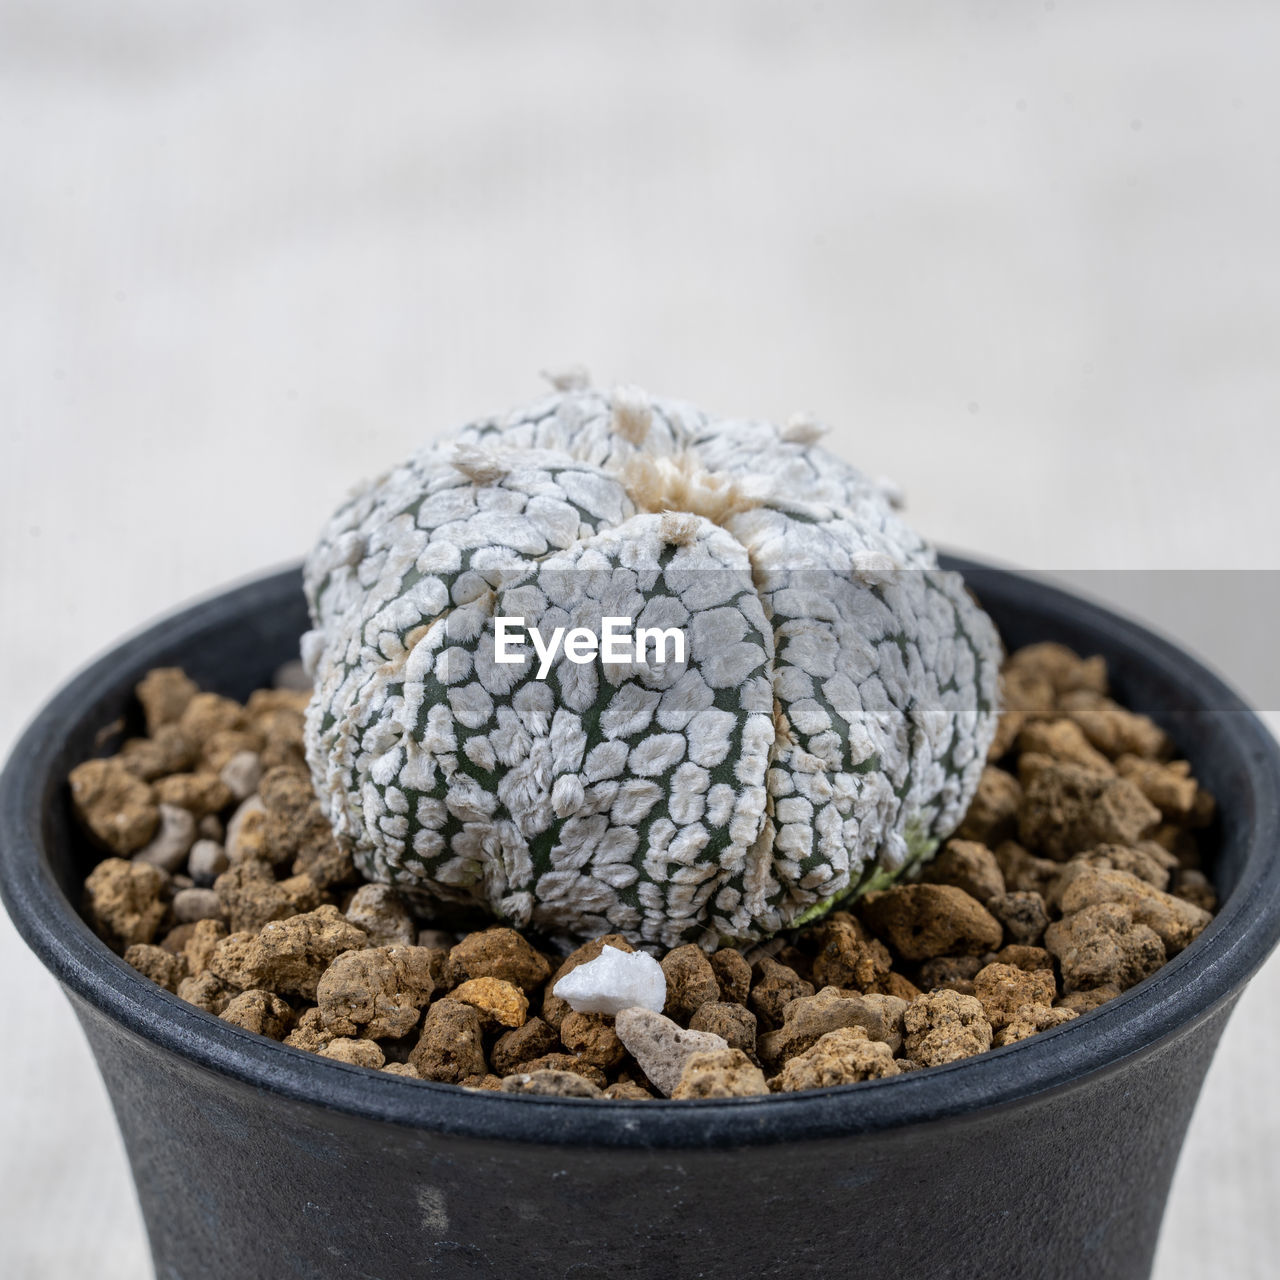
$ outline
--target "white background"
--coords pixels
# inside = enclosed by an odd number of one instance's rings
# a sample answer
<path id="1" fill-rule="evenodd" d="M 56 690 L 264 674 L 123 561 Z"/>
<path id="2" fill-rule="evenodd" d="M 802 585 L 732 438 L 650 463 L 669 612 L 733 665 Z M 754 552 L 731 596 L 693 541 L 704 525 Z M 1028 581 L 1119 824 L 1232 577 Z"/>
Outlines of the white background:
<path id="1" fill-rule="evenodd" d="M 1034 568 L 1279 568 L 1280 293 L 1279 16 L 1264 2 L 831 3 L 303 3 L 0 2 L 0 741 L 7 744 L 46 693 L 97 650 L 179 600 L 300 555 L 348 484 L 393 463 L 432 433 L 539 393 L 538 369 L 580 359 L 606 384 L 626 380 L 727 413 L 780 417 L 806 407 L 832 423 L 834 448 L 906 487 L 917 525 L 943 543 Z M 0 1043 L 0 1272 L 19 1277 L 143 1278 L 149 1271 L 133 1194 L 105 1097 L 64 999 L 1 921 L 5 1035 Z M 1280 1114 L 1272 1066 L 1280 1052 L 1280 974 L 1273 963 L 1242 1002 L 1214 1067 L 1180 1169 L 1155 1274 L 1161 1279 L 1270 1275 L 1280 1243 Z"/>

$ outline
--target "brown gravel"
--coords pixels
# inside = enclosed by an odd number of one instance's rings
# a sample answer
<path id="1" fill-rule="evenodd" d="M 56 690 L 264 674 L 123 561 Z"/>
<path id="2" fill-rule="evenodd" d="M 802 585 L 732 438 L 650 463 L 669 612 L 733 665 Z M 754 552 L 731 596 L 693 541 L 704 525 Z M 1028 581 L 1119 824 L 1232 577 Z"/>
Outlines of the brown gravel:
<path id="1" fill-rule="evenodd" d="M 493 977 L 469 978 L 452 990 L 450 997 L 477 1009 L 486 1025 L 490 1027 L 515 1028 L 524 1024 L 528 1011 L 528 1000 L 519 987 L 505 980 Z"/>
<path id="2" fill-rule="evenodd" d="M 491 1063 L 495 1071 L 503 1075 L 510 1074 L 521 1069 L 524 1064 L 554 1051 L 561 1043 L 558 1032 L 541 1018 L 536 1016 L 531 1018 L 522 1026 L 506 1032 L 497 1038 L 490 1052 Z"/>
<path id="3" fill-rule="evenodd" d="M 814 986 L 803 979 L 792 969 L 768 957 L 762 957 L 753 969 L 753 984 L 748 1004 L 759 1020 L 760 1029 L 773 1029 L 782 1025 L 786 1007 L 792 1000 L 814 995 Z"/>
<path id="4" fill-rule="evenodd" d="M 142 848 L 151 838 L 159 824 L 159 813 L 153 787 L 135 776 L 119 757 L 89 760 L 75 767 L 68 776 L 72 799 L 77 811 L 88 830 L 108 851 L 126 857 Z"/>
<path id="5" fill-rule="evenodd" d="M 657 1048 L 627 1039 L 678 1099 L 748 1096 L 853 1083 L 947 1063 L 1049 1031 L 1120 995 L 1194 940 L 1218 906 L 1212 885 L 1200 867 L 1199 838 L 1216 807 L 1160 727 L 1111 699 L 1104 664 L 1051 644 L 1025 647 L 1006 660 L 1000 729 L 965 822 L 916 879 L 860 899 L 809 927 L 743 953 L 684 945 L 659 958 L 668 981 L 665 1017 L 649 1016 Z M 414 915 L 412 904 L 390 886 L 364 885 L 328 828 L 302 760 L 302 718 L 308 696 L 293 690 L 258 689 L 244 704 L 198 689 L 180 670 L 153 670 L 137 688 L 147 736 L 129 738 L 115 757 L 83 762 L 70 773 L 71 798 L 89 839 L 104 855 L 85 881 L 85 914 L 99 935 L 142 975 L 225 1021 L 338 1062 L 483 1091 L 640 1101 L 661 1093 L 620 1040 L 613 1016 L 577 1013 L 551 993 L 558 979 L 608 946 L 634 950 L 617 934 L 593 939 L 564 957 L 536 938 L 499 925 L 460 935 Z M 662 1057 L 662 1036 L 682 1038 L 678 1061 Z"/>
<path id="6" fill-rule="evenodd" d="M 605 1015 L 571 1012 L 565 1018 L 560 1027 L 560 1039 L 567 1051 L 577 1056 L 583 1061 L 607 1071 L 620 1065 L 625 1054 L 625 1050 L 614 1029 L 614 1019 Z"/>
<path id="7" fill-rule="evenodd" d="M 750 965 L 739 952 L 730 948 L 722 948 L 710 954 L 709 961 L 718 981 L 721 1001 L 744 1006 L 748 1003 L 752 978 Z"/>
<path id="8" fill-rule="evenodd" d="M 687 1025 L 693 1014 L 705 1004 L 719 999 L 719 982 L 705 952 L 695 944 L 687 944 L 671 949 L 661 962 L 667 985 L 667 996 L 664 1013 L 682 1025 Z"/>
<path id="9" fill-rule="evenodd" d="M 732 1048 L 693 1054 L 685 1064 L 679 1082 L 671 1095 L 674 1099 L 713 1098 L 764 1095 L 769 1091 L 764 1074 L 742 1050 Z"/>
<path id="10" fill-rule="evenodd" d="M 950 840 L 938 855 L 924 866 L 921 877 L 925 882 L 953 886 L 962 890 L 981 904 L 1006 892 L 1006 883 L 999 862 L 989 847 L 976 841 L 958 838 Z M 989 767 L 984 772 L 984 776 L 1000 772 Z"/>
<path id="11" fill-rule="evenodd" d="M 709 1001 L 696 1010 L 688 1024 L 690 1030 L 707 1032 L 720 1036 L 731 1048 L 743 1050 L 750 1058 L 756 1054 L 758 1025 L 756 1017 L 743 1005 L 725 1001 Z"/>
<path id="12" fill-rule="evenodd" d="M 902 1071 L 888 1044 L 870 1039 L 862 1027 L 844 1027 L 825 1034 L 808 1050 L 788 1060 L 782 1070 L 769 1084 L 776 1092 L 788 1092 L 827 1087 L 895 1075 Z"/>

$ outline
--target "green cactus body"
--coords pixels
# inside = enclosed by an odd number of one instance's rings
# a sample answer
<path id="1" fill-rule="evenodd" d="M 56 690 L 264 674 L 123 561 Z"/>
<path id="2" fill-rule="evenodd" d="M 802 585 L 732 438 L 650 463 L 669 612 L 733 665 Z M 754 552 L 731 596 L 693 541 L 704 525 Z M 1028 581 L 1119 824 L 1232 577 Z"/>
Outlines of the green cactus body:
<path id="1" fill-rule="evenodd" d="M 649 400 L 637 392 L 570 389 L 429 447 L 349 500 L 335 515 L 306 563 L 305 582 L 314 625 L 303 651 L 317 683 L 307 722 L 307 754 L 317 789 L 364 874 L 434 901 L 477 903 L 509 922 L 575 938 L 613 930 L 648 946 L 758 939 L 818 916 L 870 883 L 886 883 L 932 851 L 957 825 L 975 789 L 995 726 L 999 641 L 988 618 L 896 512 L 885 490 L 817 445 L 810 427 L 714 420 L 687 405 Z M 549 636 L 557 626 L 599 632 L 609 616 L 683 632 L 686 661 L 573 662 L 562 651 L 540 680 L 537 660 L 498 663 L 494 618 L 519 617 Z"/>

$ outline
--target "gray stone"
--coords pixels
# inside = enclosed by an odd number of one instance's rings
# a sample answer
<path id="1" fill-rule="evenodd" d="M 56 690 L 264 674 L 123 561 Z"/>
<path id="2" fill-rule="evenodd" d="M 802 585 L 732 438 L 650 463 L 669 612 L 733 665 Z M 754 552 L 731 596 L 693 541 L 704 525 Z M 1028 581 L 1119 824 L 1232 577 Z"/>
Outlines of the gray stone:
<path id="1" fill-rule="evenodd" d="M 263 769 L 261 759 L 257 752 L 246 750 L 235 753 L 222 768 L 219 777 L 231 792 L 236 801 L 241 802 L 245 800 L 255 792 L 262 777 Z"/>
<path id="2" fill-rule="evenodd" d="M 224 846 L 216 840 L 208 839 L 199 839 L 193 844 L 188 857 L 188 871 L 195 883 L 201 887 L 210 887 L 219 875 L 230 865 Z"/>
<path id="3" fill-rule="evenodd" d="M 729 1045 L 720 1035 L 685 1029 L 666 1016 L 640 1006 L 619 1011 L 615 1021 L 615 1030 L 626 1049 L 633 1055 L 648 1078 L 668 1098 L 678 1085 L 686 1062 L 695 1053 L 729 1049 Z"/>
<path id="4" fill-rule="evenodd" d="M 158 807 L 160 822 L 159 828 L 152 840 L 134 855 L 132 860 L 149 863 L 171 873 L 177 871 L 184 863 L 195 839 L 196 829 L 195 819 L 189 810 L 172 805 L 162 803 Z"/>
<path id="5" fill-rule="evenodd" d="M 172 905 L 175 917 L 180 923 L 191 923 L 205 919 L 221 919 L 225 915 L 219 898 L 215 891 L 209 888 L 193 888 L 181 889 L 174 897 Z"/>

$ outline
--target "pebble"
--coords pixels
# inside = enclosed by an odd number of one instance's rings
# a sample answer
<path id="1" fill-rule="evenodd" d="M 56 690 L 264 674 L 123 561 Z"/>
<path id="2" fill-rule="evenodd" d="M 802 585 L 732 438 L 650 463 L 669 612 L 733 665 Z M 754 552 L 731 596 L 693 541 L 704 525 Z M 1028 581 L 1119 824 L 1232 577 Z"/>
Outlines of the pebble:
<path id="1" fill-rule="evenodd" d="M 561 1025 L 560 1038 L 566 1049 L 585 1061 L 606 1070 L 610 1070 L 619 1066 L 623 1059 L 625 1051 L 616 1034 L 611 1018 L 602 1014 L 579 1013 L 575 1011 L 568 1014 Z"/>
<path id="2" fill-rule="evenodd" d="M 530 1073 L 539 1070 L 563 1070 L 586 1078 L 602 1090 L 608 1086 L 608 1080 L 605 1071 L 574 1054 L 566 1052 L 552 1052 L 535 1059 L 530 1060 L 523 1064 L 522 1071 Z"/>
<path id="3" fill-rule="evenodd" d="M 817 994 L 792 1001 L 785 1009 L 783 1027 L 760 1038 L 760 1055 L 767 1063 L 780 1063 L 809 1049 L 829 1032 L 849 1027 L 860 1027 L 870 1039 L 888 1044 L 892 1055 L 900 1050 L 902 1043 L 902 1020 L 908 1002 L 892 996 L 880 994 L 862 995 L 827 986 Z"/>
<path id="4" fill-rule="evenodd" d="M 642 1101 L 650 1099 L 655 1096 L 648 1090 L 630 1080 L 626 1080 L 608 1086 L 603 1092 L 603 1096 L 611 1100 L 628 1101 Z"/>
<path id="5" fill-rule="evenodd" d="M 1079 765 L 1052 762 L 1027 781 L 1019 811 L 1019 840 L 1023 845 L 1036 846 L 1058 862 L 1102 844 L 1132 845 L 1154 830 L 1162 815 L 1131 782 L 1119 777 L 1110 777 Z"/>
<path id="6" fill-rule="evenodd" d="M 188 871 L 195 883 L 202 887 L 210 887 L 220 874 L 227 869 L 230 864 L 224 846 L 216 840 L 205 838 L 195 840 L 188 857 Z"/>
<path id="7" fill-rule="evenodd" d="M 500 1091 L 502 1082 L 502 1078 L 491 1073 L 482 1073 L 467 1077 L 458 1082 L 460 1087 L 470 1092 L 487 1091 Z"/>
<path id="8" fill-rule="evenodd" d="M 344 913 L 349 921 L 361 928 L 369 935 L 371 946 L 413 945 L 417 937 L 417 929 L 408 909 L 401 896 L 391 886 L 373 883 L 364 885 L 355 892 L 348 903 Z"/>
<path id="9" fill-rule="evenodd" d="M 407 1060 L 423 1079 L 455 1083 L 474 1075 L 483 1075 L 486 1071 L 480 1013 L 473 1006 L 448 998 L 432 1002 L 423 1023 L 421 1037 Z"/>
<path id="10" fill-rule="evenodd" d="M 1051 1006 L 1057 994 L 1053 970 L 1028 971 L 1006 964 L 997 962 L 984 967 L 975 977 L 973 994 L 983 1006 L 986 1016 L 994 1031 L 1000 1031 L 1015 1019 L 1022 1008 L 1028 1005 Z"/>
<path id="11" fill-rule="evenodd" d="M 720 999 L 719 982 L 706 954 L 698 945 L 690 943 L 674 948 L 661 960 L 661 967 L 666 979 L 667 994 L 663 1012 L 683 1025 L 688 1025 L 692 1016 L 704 1005 Z"/>
<path id="12" fill-rule="evenodd" d="M 921 961 L 940 956 L 963 954 L 980 955 L 1002 945 L 1003 931 L 999 922 L 971 895 L 952 885 L 918 883 L 895 886 L 883 892 L 866 895 L 863 908 L 864 918 L 906 960 Z"/>
<path id="13" fill-rule="evenodd" d="M 326 1025 L 320 1008 L 310 1008 L 302 1013 L 285 1039 L 285 1044 L 315 1053 L 319 1052 L 335 1039 L 339 1037 L 339 1033 L 329 1029 Z"/>
<path id="14" fill-rule="evenodd" d="M 75 767 L 68 776 L 76 811 L 96 838 L 116 855 L 126 856 L 143 847 L 152 837 L 158 826 L 158 817 L 153 788 L 136 777 L 117 759 L 91 759 Z"/>
<path id="15" fill-rule="evenodd" d="M 393 1062 L 385 1065 L 381 1070 L 385 1073 L 413 1079 L 421 1079 L 417 1072 L 409 1063 L 401 1063 Z"/>
<path id="16" fill-rule="evenodd" d="M 237 932 L 218 942 L 209 965 L 216 975 L 242 989 L 258 987 L 315 1001 L 320 976 L 345 951 L 363 949 L 367 942 L 366 934 L 345 920 L 333 905 L 326 903 L 313 911 L 264 923 L 259 933 Z"/>
<path id="17" fill-rule="evenodd" d="M 182 980 L 179 984 L 176 994 L 185 1001 L 216 1015 L 220 1015 L 226 1009 L 237 989 L 225 983 L 209 970 Z"/>
<path id="18" fill-rule="evenodd" d="M 648 1007 L 629 1007 L 621 1010 L 616 1017 L 615 1030 L 623 1044 L 636 1060 L 647 1077 L 668 1098 L 679 1084 L 686 1063 L 693 1054 L 728 1049 L 729 1045 L 723 1038 L 712 1033 L 684 1029 L 672 1020 Z"/>
<path id="19" fill-rule="evenodd" d="M 262 759 L 257 752 L 245 750 L 234 753 L 222 768 L 219 774 L 219 780 L 228 788 L 236 802 L 242 802 L 255 793 L 263 773 Z"/>
<path id="20" fill-rule="evenodd" d="M 321 1056 L 334 1060 L 375 1070 L 383 1067 L 385 1063 L 385 1055 L 379 1046 L 372 1040 L 339 1037 L 334 1039 L 318 1051 Z"/>
<path id="21" fill-rule="evenodd" d="M 257 813 L 266 813 L 266 806 L 260 795 L 255 794 L 250 796 L 241 803 L 229 821 L 226 832 L 225 851 L 231 863 L 241 861 L 244 853 L 241 843 L 241 832 L 251 815 Z"/>
<path id="22" fill-rule="evenodd" d="M 1050 925 L 1045 934 L 1045 946 L 1058 961 L 1064 989 L 1068 993 L 1082 988 L 1113 986 L 1123 991 L 1155 972 L 1167 960 L 1166 951 L 1160 936 L 1150 927 L 1135 920 L 1132 908 L 1127 903 L 1103 901 L 1083 908 Z"/>
<path id="23" fill-rule="evenodd" d="M 711 955 L 708 960 L 718 980 L 721 1001 L 734 1003 L 745 1006 L 748 1001 L 751 984 L 751 967 L 740 953 L 730 948 L 722 948 Z"/>
<path id="24" fill-rule="evenodd" d="M 1038 945 L 1049 922 L 1049 918 L 1043 896 L 1035 891 L 1012 891 L 996 895 L 988 899 L 985 905 L 1001 924 L 1008 942 L 1017 945 L 1033 946 Z"/>
<path id="25" fill-rule="evenodd" d="M 185 956 L 172 954 L 162 947 L 148 944 L 133 944 L 126 949 L 123 957 L 128 964 L 154 982 L 171 992 L 176 993 L 178 984 L 189 975 Z"/>
<path id="26" fill-rule="evenodd" d="M 999 1047 L 1019 1041 L 1073 1019 L 1078 1015 L 1070 1008 L 1054 1008 L 1036 1004 L 1022 1006 L 1004 1027 L 995 1034 L 993 1045 Z"/>
<path id="27" fill-rule="evenodd" d="M 732 1048 L 720 1051 L 693 1053 L 686 1061 L 679 1081 L 671 1096 L 680 1099 L 737 1097 L 767 1095 L 769 1091 L 763 1072 L 742 1050 Z"/>
<path id="28" fill-rule="evenodd" d="M 803 979 L 792 969 L 765 955 L 759 959 L 753 969 L 754 984 L 749 997 L 749 1007 L 757 1015 L 761 1029 L 767 1030 L 782 1026 L 784 1007 L 792 1000 L 813 995 L 815 989 L 811 983 Z"/>
<path id="29" fill-rule="evenodd" d="M 1210 913 L 1189 902 L 1159 890 L 1146 881 L 1125 871 L 1086 866 L 1068 867 L 1061 880 L 1059 890 L 1060 906 L 1065 919 L 1082 909 L 1103 902 L 1120 902 L 1130 908 L 1134 921 L 1150 928 L 1160 937 L 1168 957 L 1177 954 L 1194 940 L 1211 919 Z"/>
<path id="30" fill-rule="evenodd" d="M 457 982 L 469 978 L 494 977 L 513 983 L 528 994 L 545 982 L 550 972 L 550 964 L 534 947 L 515 930 L 505 927 L 497 927 L 466 936 L 449 951 L 449 966 Z"/>
<path id="31" fill-rule="evenodd" d="M 982 1003 L 974 997 L 947 990 L 940 990 L 921 997 L 909 1005 L 904 1014 L 905 1048 L 908 1057 L 923 1066 L 941 1065 L 985 1051 L 991 1047 L 993 1032 Z"/>
<path id="32" fill-rule="evenodd" d="M 491 1050 L 490 1057 L 493 1068 L 500 1076 L 516 1073 L 523 1064 L 552 1052 L 559 1043 L 556 1031 L 540 1017 L 532 1016 L 521 1027 L 510 1030 L 498 1037 Z"/>
<path id="33" fill-rule="evenodd" d="M 754 1014 L 743 1005 L 728 1001 L 712 1001 L 704 1004 L 693 1014 L 688 1025 L 691 1030 L 708 1032 L 721 1036 L 732 1049 L 739 1049 L 749 1054 L 755 1054 L 757 1038 L 757 1020 Z"/>
<path id="34" fill-rule="evenodd" d="M 528 1096 L 552 1096 L 596 1098 L 601 1096 L 602 1091 L 598 1086 L 581 1076 L 571 1072 L 554 1069 L 540 1069 L 532 1072 L 509 1075 L 502 1080 L 500 1088 L 502 1092 L 520 1094 Z"/>
<path id="35" fill-rule="evenodd" d="M 527 1018 L 529 1003 L 527 998 L 517 986 L 504 980 L 490 977 L 468 979 L 450 991 L 450 998 L 478 1009 L 486 1025 L 507 1028 L 517 1028 L 523 1025 Z"/>
<path id="36" fill-rule="evenodd" d="M 148 734 L 153 735 L 160 726 L 177 721 L 198 691 L 198 687 L 179 667 L 151 669 L 135 687 L 135 694 L 143 708 Z"/>
<path id="37" fill-rule="evenodd" d="M 546 1022 L 558 1031 L 565 1017 L 573 1011 L 568 1002 L 553 994 L 559 981 L 576 968 L 597 958 L 606 945 L 629 954 L 637 949 L 618 933 L 604 935 L 571 951 L 561 962 L 551 975 L 543 994 L 541 1015 Z"/>
<path id="38" fill-rule="evenodd" d="M 1021 787 L 1017 779 L 1004 770 L 988 765 L 982 773 L 976 794 L 956 835 L 958 840 L 979 842 L 991 848 L 1003 840 L 1016 836 L 1017 814 L 1021 799 Z"/>
<path id="39" fill-rule="evenodd" d="M 974 841 L 957 839 L 949 841 L 940 854 L 924 866 L 920 877 L 927 882 L 949 884 L 962 890 L 981 903 L 1006 892 L 1005 879 L 995 856 L 988 847 Z M 1010 778 L 1010 782 L 1016 787 L 1016 781 Z M 988 773 L 998 772 L 989 768 Z"/>
<path id="40" fill-rule="evenodd" d="M 812 963 L 811 978 L 818 988 L 830 986 L 868 991 L 881 990 L 892 969 L 892 957 L 882 942 L 869 936 L 861 922 L 845 913 L 838 912 L 817 928 L 819 950 Z M 785 950 L 779 953 L 779 960 L 789 965 Z"/>
<path id="41" fill-rule="evenodd" d="M 198 820 L 197 833 L 200 838 L 207 839 L 220 843 L 224 841 L 226 829 L 225 825 L 217 815 L 207 814 Z"/>
<path id="42" fill-rule="evenodd" d="M 176 893 L 172 903 L 174 915 L 180 923 L 192 923 L 207 919 L 220 919 L 223 915 L 223 909 L 217 893 L 212 888 L 185 888 Z"/>
<path id="43" fill-rule="evenodd" d="M 850 1026 L 828 1032 L 806 1051 L 789 1059 L 773 1084 L 780 1093 L 830 1087 L 897 1075 L 902 1069 L 888 1044 L 869 1039 L 861 1026 Z"/>
<path id="44" fill-rule="evenodd" d="M 133 856 L 135 861 L 148 863 L 171 873 L 175 871 L 184 863 L 195 839 L 196 823 L 194 816 L 187 810 L 176 806 L 162 803 L 158 806 L 159 818 L 159 829 L 150 841 Z"/>
<path id="45" fill-rule="evenodd" d="M 278 1040 L 282 1039 L 287 1033 L 293 1018 L 293 1013 L 288 1003 L 273 992 L 259 989 L 251 989 L 234 996 L 226 1004 L 219 1015 L 224 1020 L 247 1030 Z"/>
<path id="46" fill-rule="evenodd" d="M 395 1039 L 411 1032 L 417 1024 L 422 1009 L 430 1000 L 436 986 L 430 972 L 430 951 L 415 947 L 378 947 L 343 951 L 325 970 L 318 981 L 316 998 L 324 1028 L 340 1036 Z"/>
<path id="47" fill-rule="evenodd" d="M 667 982 L 663 968 L 653 957 L 643 952 L 627 953 L 606 944 L 597 957 L 574 968 L 556 983 L 553 994 L 568 1003 L 575 1012 L 613 1015 L 632 1007 L 638 1007 L 657 1013 L 661 1012 L 666 1002 Z"/>
<path id="48" fill-rule="evenodd" d="M 183 951 L 188 963 L 189 971 L 193 974 L 197 974 L 207 969 L 217 945 L 227 934 L 226 926 L 221 919 L 209 918 L 183 927 L 190 930 L 183 943 Z"/>

